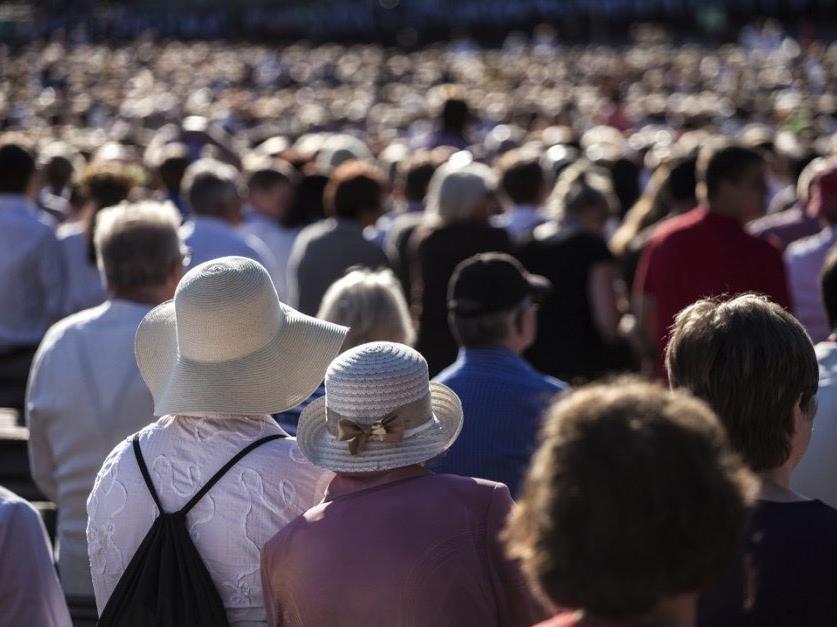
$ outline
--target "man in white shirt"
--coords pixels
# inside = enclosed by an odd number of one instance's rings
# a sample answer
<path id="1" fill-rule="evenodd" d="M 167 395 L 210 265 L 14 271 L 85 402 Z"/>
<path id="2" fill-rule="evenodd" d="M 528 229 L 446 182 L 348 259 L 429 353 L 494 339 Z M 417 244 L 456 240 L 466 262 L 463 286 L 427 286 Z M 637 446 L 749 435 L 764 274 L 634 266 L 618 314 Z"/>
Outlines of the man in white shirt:
<path id="1" fill-rule="evenodd" d="M 546 221 L 540 209 L 546 193 L 546 186 L 543 171 L 537 156 L 529 154 L 521 149 L 507 151 L 500 159 L 497 166 L 500 176 L 499 190 L 504 209 L 503 213 L 494 217 L 493 224 L 506 230 L 513 242 L 520 243 L 529 238 L 536 227 Z"/>
<path id="2" fill-rule="evenodd" d="M 49 326 L 63 315 L 64 289 L 61 251 L 48 221 L 31 200 L 37 195 L 36 162 L 31 152 L 22 145 L 8 143 L 0 145 L 0 303 L 0 389 L 4 390 L 0 403 L 22 408 L 28 370 L 34 352 Z"/>
<path id="3" fill-rule="evenodd" d="M 820 286 L 824 304 L 824 310 L 833 333 L 826 339 L 814 346 L 819 366 L 819 385 L 817 393 L 817 411 L 814 418 L 810 444 L 805 454 L 791 479 L 792 487 L 807 497 L 819 499 L 837 509 L 837 250 L 833 248 L 823 267 L 820 282 Z"/>
<path id="4" fill-rule="evenodd" d="M 289 167 L 272 166 L 255 170 L 248 177 L 248 199 L 244 214 L 244 222 L 239 229 L 243 233 L 253 235 L 260 239 L 269 249 L 275 260 L 275 273 L 271 275 L 280 299 L 287 300 L 287 266 L 294 240 L 301 229 L 284 227 L 283 222 L 287 217 L 293 197 L 294 191 L 293 175 Z"/>
<path id="5" fill-rule="evenodd" d="M 243 256 L 257 261 L 266 267 L 272 276 L 277 276 L 276 262 L 271 252 L 259 238 L 236 230 L 242 223 L 242 204 L 238 182 L 238 172 L 234 167 L 216 160 L 204 158 L 194 162 L 187 169 L 182 182 L 183 195 L 190 209 L 190 218 L 181 228 L 181 235 L 191 252 L 191 268 L 203 262 L 226 256 Z"/>
<path id="6" fill-rule="evenodd" d="M 815 176 L 811 184 L 809 200 L 806 209 L 810 216 L 817 218 L 822 226 L 822 230 L 818 233 L 798 240 L 790 244 L 785 251 L 784 256 L 794 315 L 799 319 L 815 343 L 824 340 L 831 331 L 826 315 L 818 283 L 818 278 L 829 251 L 837 242 L 837 157 L 833 157 Z"/>
<path id="7" fill-rule="evenodd" d="M 59 571 L 66 594 L 93 595 L 85 534 L 87 519 L 85 505 L 98 471 L 110 450 L 127 436 L 153 421 L 153 401 L 138 371 L 134 357 L 134 337 L 138 324 L 151 308 L 172 297 L 183 270 L 186 251 L 177 233 L 179 217 L 170 205 L 148 202 L 122 205 L 102 211 L 98 216 L 95 237 L 97 262 L 110 298 L 105 303 L 72 315 L 53 326 L 46 335 L 33 362 L 27 397 L 27 422 L 30 429 L 29 452 L 33 478 L 45 495 L 56 503 L 58 510 Z"/>

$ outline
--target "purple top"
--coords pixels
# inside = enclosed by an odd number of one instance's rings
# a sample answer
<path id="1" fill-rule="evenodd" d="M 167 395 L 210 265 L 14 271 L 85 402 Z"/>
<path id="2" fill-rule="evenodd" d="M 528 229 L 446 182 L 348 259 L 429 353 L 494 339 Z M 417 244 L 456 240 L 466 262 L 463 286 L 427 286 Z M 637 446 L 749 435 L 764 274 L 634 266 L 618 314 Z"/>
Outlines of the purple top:
<path id="1" fill-rule="evenodd" d="M 390 471 L 353 476 L 337 476 L 329 485 L 324 501 L 290 523 L 267 543 L 262 552 L 262 575 L 269 625 L 326 625 L 399 627 L 429 625 L 436 627 L 530 626 L 546 616 L 531 595 L 516 564 L 505 557 L 498 535 L 513 504 L 507 488 L 498 482 L 447 475 L 434 475 L 418 465 Z"/>

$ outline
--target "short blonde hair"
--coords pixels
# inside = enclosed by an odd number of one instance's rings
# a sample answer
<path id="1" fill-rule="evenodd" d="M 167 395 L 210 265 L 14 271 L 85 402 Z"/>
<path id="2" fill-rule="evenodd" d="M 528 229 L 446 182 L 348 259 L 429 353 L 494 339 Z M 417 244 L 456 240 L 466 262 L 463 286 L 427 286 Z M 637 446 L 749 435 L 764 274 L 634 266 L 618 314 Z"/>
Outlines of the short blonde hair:
<path id="1" fill-rule="evenodd" d="M 180 263 L 188 251 L 183 244 L 178 233 L 180 218 L 173 204 L 151 201 L 127 202 L 99 211 L 96 222 L 94 239 L 98 269 L 110 291 L 165 284 L 175 264 Z"/>
<path id="2" fill-rule="evenodd" d="M 317 317 L 323 320 L 350 327 L 348 334 L 342 346 L 343 352 L 364 343 L 375 341 L 389 341 L 412 345 L 415 338 L 415 333 L 406 302 L 400 286 L 394 274 L 389 270 L 374 271 L 365 269 L 353 269 L 330 286 L 324 296 L 318 312 Z"/>
<path id="3" fill-rule="evenodd" d="M 453 166 L 448 163 L 438 168 L 431 179 L 428 188 L 426 201 L 427 205 L 426 214 L 428 222 L 432 224 L 449 225 L 471 221 L 475 208 L 496 188 L 496 176 L 492 170 L 484 164 L 473 162 L 463 166 Z"/>

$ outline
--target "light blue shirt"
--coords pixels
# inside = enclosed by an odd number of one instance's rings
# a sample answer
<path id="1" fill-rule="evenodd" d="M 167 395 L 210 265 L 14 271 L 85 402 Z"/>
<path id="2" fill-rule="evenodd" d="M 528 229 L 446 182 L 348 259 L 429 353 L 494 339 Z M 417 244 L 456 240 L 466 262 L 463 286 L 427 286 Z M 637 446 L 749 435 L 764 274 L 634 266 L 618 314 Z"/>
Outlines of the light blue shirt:
<path id="1" fill-rule="evenodd" d="M 88 253 L 88 241 L 84 226 L 81 222 L 61 225 L 56 232 L 62 252 L 66 279 L 65 296 L 65 312 L 73 313 L 99 305 L 107 299 L 107 294 L 96 263 L 89 260 Z"/>
<path id="2" fill-rule="evenodd" d="M 497 227 L 505 229 L 512 240 L 518 242 L 525 240 L 530 236 L 535 228 L 546 221 L 546 220 L 539 208 L 533 205 L 520 205 L 509 208 L 503 213 L 492 218 L 492 224 Z"/>
<path id="3" fill-rule="evenodd" d="M 0 195 L 0 304 L 0 353 L 23 347 L 33 347 L 38 344 L 50 325 L 61 317 L 64 312 L 64 276 L 60 249 L 52 229 L 45 221 L 37 217 L 38 209 L 22 195 Z"/>
<path id="4" fill-rule="evenodd" d="M 269 250 L 275 261 L 275 267 L 276 273 L 271 275 L 278 294 L 282 301 L 286 302 L 288 297 L 287 276 L 288 262 L 294 242 L 301 228 L 286 228 L 268 217 L 254 210 L 246 212 L 245 222 L 239 229 L 242 234 L 256 236 Z"/>
<path id="5" fill-rule="evenodd" d="M 190 269 L 201 263 L 226 256 L 239 256 L 252 259 L 262 264 L 272 277 L 276 272 L 276 263 L 272 255 L 263 242 L 255 236 L 238 232 L 226 222 L 217 218 L 205 216 L 194 216 L 181 227 L 180 234 L 186 245 L 191 251 Z"/>

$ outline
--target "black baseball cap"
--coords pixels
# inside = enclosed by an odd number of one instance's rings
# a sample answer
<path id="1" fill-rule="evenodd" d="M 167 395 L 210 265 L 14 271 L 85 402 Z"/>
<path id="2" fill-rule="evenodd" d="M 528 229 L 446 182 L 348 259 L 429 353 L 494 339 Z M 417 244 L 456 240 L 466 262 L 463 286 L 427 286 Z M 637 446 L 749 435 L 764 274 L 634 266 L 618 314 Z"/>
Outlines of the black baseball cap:
<path id="1" fill-rule="evenodd" d="M 506 253 L 482 253 L 466 259 L 455 268 L 449 284 L 448 293 L 448 311 L 460 316 L 476 316 L 511 309 L 520 304 L 528 297 L 535 303 L 541 302 L 553 290 L 550 281 L 545 277 L 528 273 L 519 261 Z"/>

